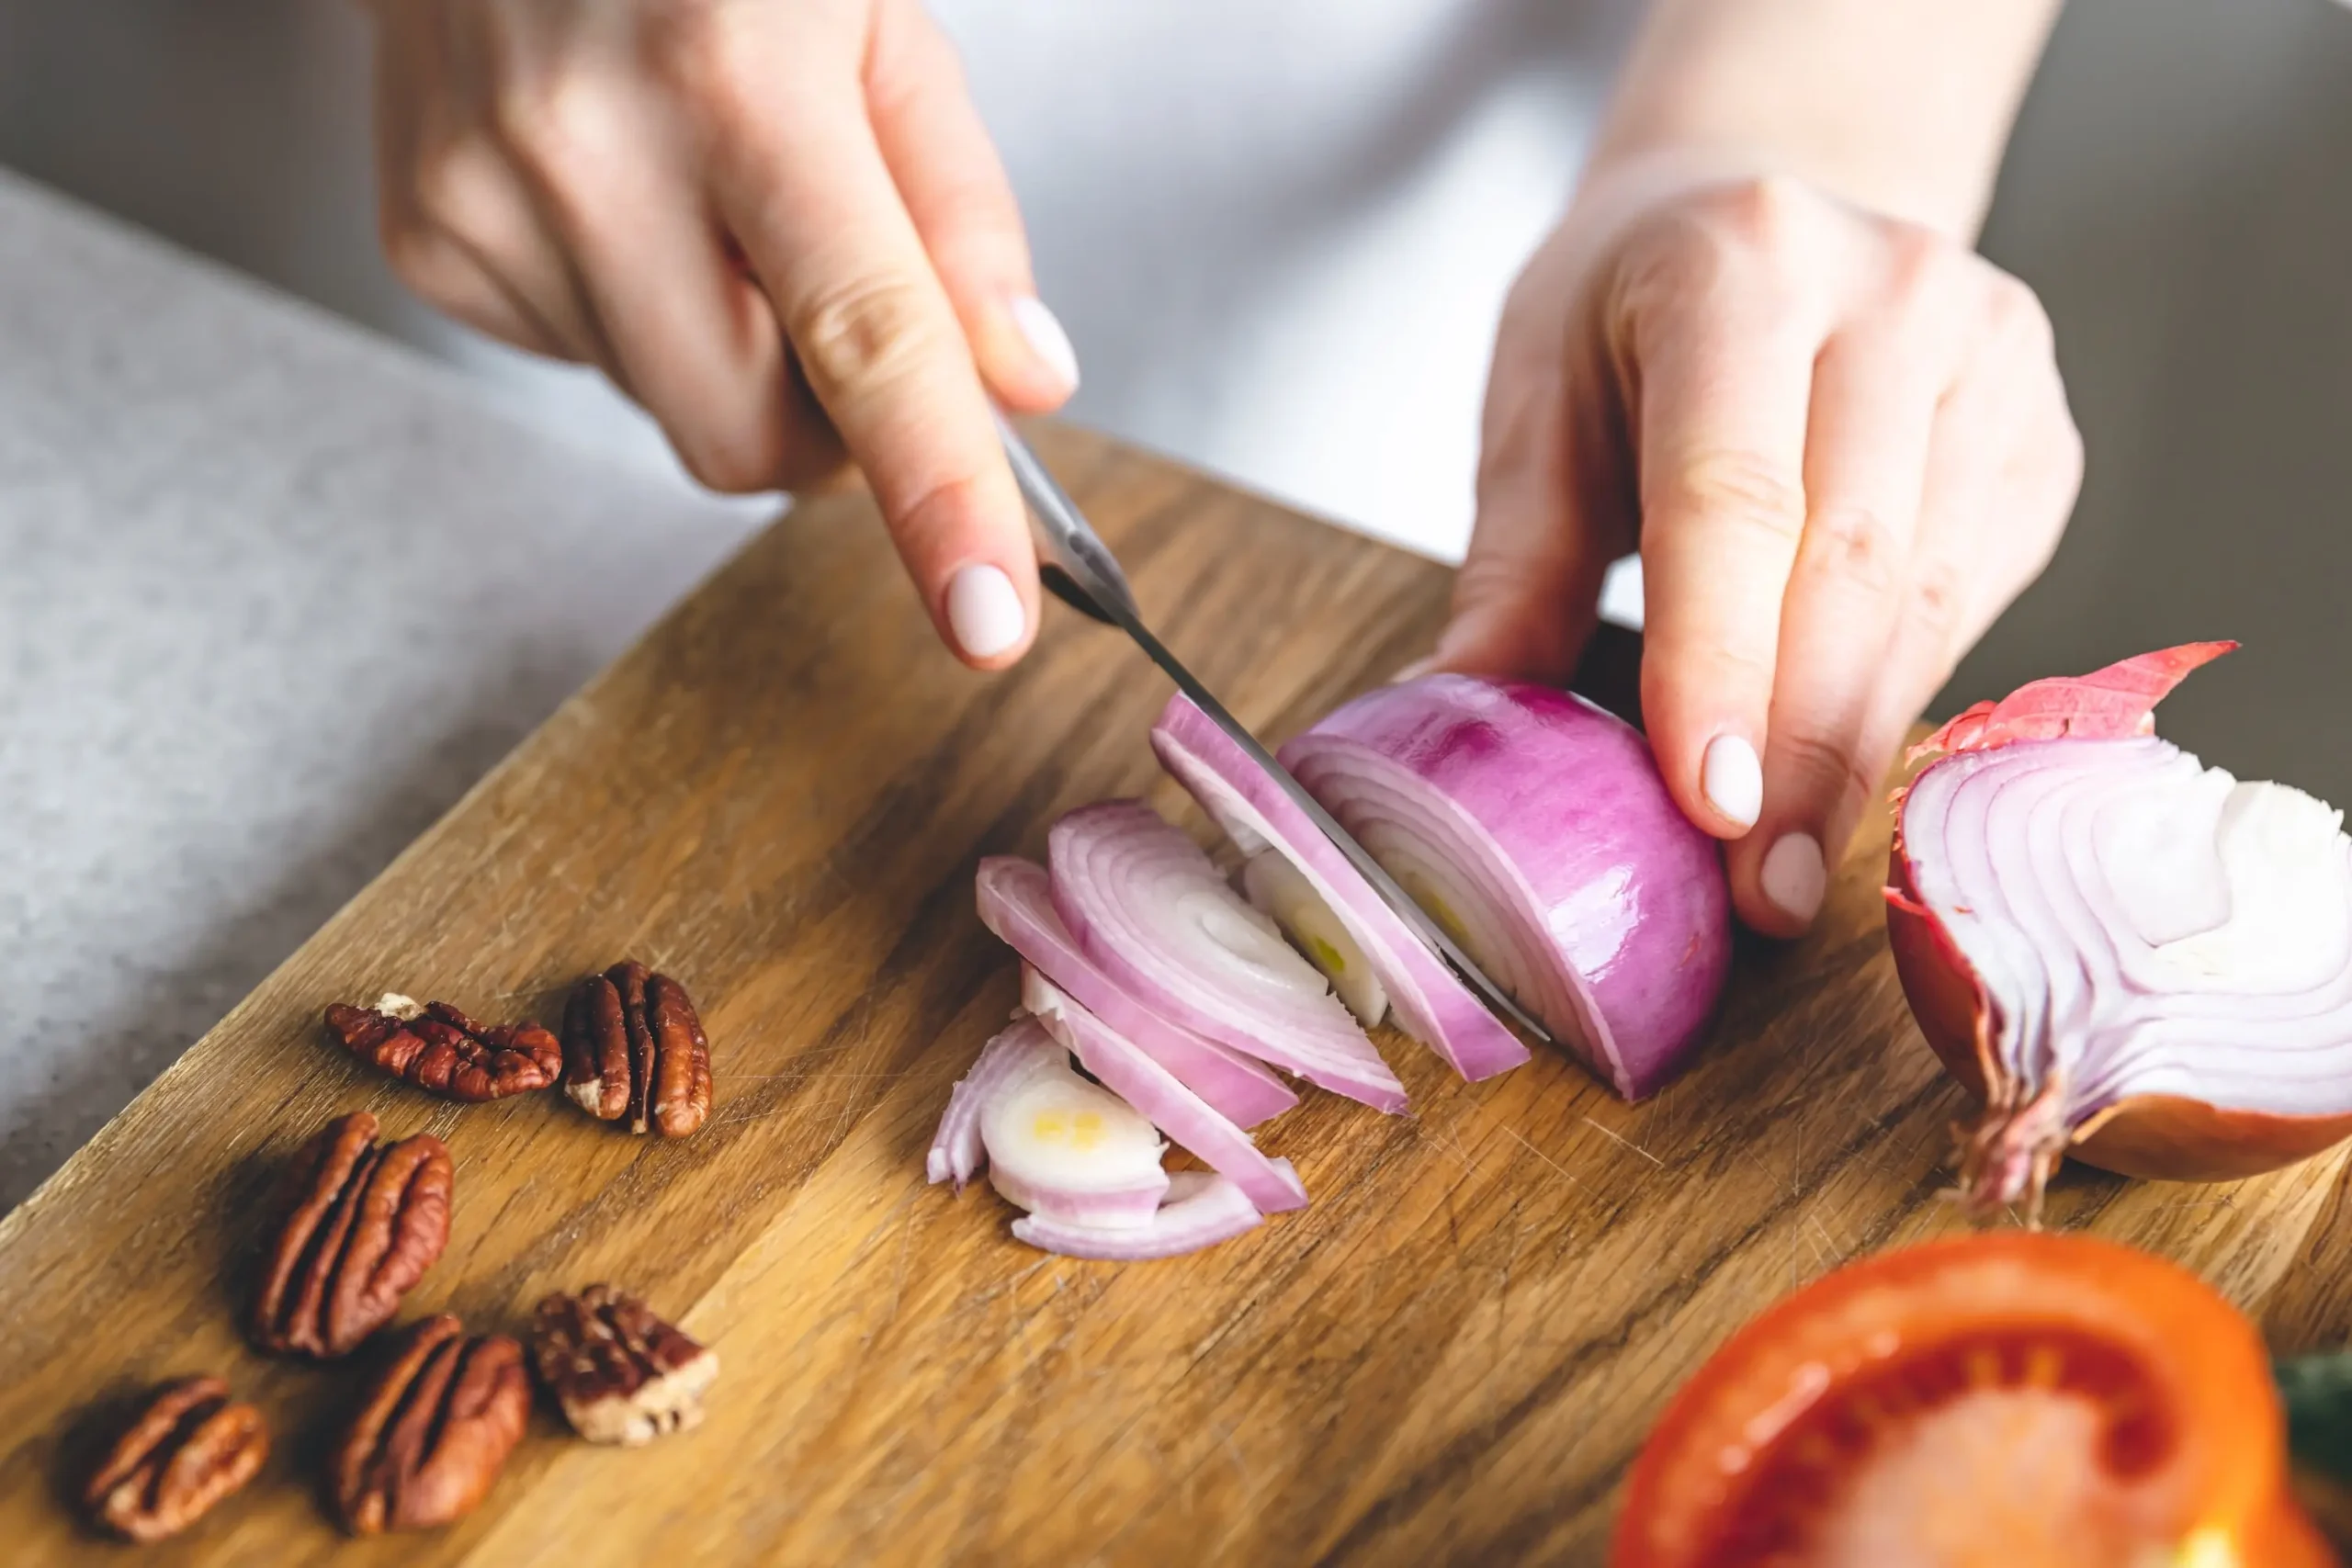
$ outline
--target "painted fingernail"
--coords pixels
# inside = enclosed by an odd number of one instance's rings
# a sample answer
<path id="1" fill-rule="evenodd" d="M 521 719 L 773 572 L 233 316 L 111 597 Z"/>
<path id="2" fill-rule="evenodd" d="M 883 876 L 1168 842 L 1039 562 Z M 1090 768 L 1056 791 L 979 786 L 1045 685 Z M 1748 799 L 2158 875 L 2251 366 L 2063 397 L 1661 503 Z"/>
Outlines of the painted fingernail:
<path id="1" fill-rule="evenodd" d="M 1025 614 L 1019 594 L 1008 575 L 996 565 L 974 562 L 960 569 L 950 581 L 946 596 L 946 613 L 950 629 L 959 648 L 971 658 L 986 660 L 1017 644 L 1025 631 Z"/>
<path id="2" fill-rule="evenodd" d="M 1792 832 L 1779 839 L 1767 853 L 1760 870 L 1760 886 L 1766 897 L 1793 919 L 1809 924 L 1818 911 L 1826 890 L 1826 871 L 1820 842 L 1810 833 Z"/>
<path id="3" fill-rule="evenodd" d="M 1387 684 L 1398 684 L 1413 680 L 1429 671 L 1434 666 L 1436 656 L 1432 654 L 1417 660 L 1402 667 L 1388 678 Z"/>
<path id="4" fill-rule="evenodd" d="M 1709 743 L 1702 756 L 1702 788 L 1705 798 L 1717 812 L 1742 828 L 1752 827 L 1760 813 L 1762 784 L 1759 759 L 1751 743 L 1737 735 L 1719 735 Z"/>
<path id="5" fill-rule="evenodd" d="M 1009 309 L 1013 321 L 1034 355 L 1052 370 L 1069 390 L 1074 391 L 1080 382 L 1080 369 L 1072 343 L 1055 314 L 1040 299 L 1026 295 L 1012 299 Z"/>

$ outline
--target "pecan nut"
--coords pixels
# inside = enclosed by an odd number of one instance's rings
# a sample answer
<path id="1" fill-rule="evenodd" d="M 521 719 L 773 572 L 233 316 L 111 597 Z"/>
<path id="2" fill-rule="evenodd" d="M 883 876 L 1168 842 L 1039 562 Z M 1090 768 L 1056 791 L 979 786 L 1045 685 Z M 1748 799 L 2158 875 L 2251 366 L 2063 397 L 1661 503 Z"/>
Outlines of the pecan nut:
<path id="1" fill-rule="evenodd" d="M 453 1006 L 439 1001 L 424 1006 L 406 997 L 390 993 L 370 1009 L 337 1004 L 326 1008 L 325 1023 L 347 1049 L 382 1070 L 442 1097 L 461 1101 L 481 1102 L 545 1089 L 555 1082 L 562 1070 L 562 1051 L 553 1033 L 533 1021 L 496 1028 L 481 1025 Z"/>
<path id="2" fill-rule="evenodd" d="M 443 1314 L 422 1320 L 404 1332 L 389 1362 L 368 1382 L 353 1421 L 334 1446 L 328 1464 L 333 1494 L 344 1526 L 356 1536 L 443 1525 L 469 1513 L 486 1495 L 527 1426 L 531 1395 L 520 1344 L 505 1336 L 468 1336 L 458 1317 Z"/>
<path id="3" fill-rule="evenodd" d="M 652 1313 L 643 1302 L 605 1284 L 594 1284 L 576 1294 L 551 1294 L 537 1307 L 531 1346 L 535 1368 L 577 1433 L 591 1441 L 637 1447 L 660 1435 L 698 1426 L 703 1415 L 701 1397 L 718 1372 L 717 1354 Z"/>
<path id="4" fill-rule="evenodd" d="M 270 1443 L 262 1415 L 251 1404 L 231 1402 L 225 1380 L 206 1376 L 187 1379 L 161 1388 L 87 1482 L 84 1497 L 93 1520 L 130 1541 L 153 1542 L 180 1532 L 253 1478 L 266 1458 Z"/>
<path id="5" fill-rule="evenodd" d="M 565 1093 L 589 1113 L 607 1122 L 626 1118 L 631 1133 L 645 1134 L 650 1125 L 666 1137 L 684 1137 L 696 1130 L 708 1115 L 712 1096 L 708 1045 L 695 1009 L 682 984 L 627 961 L 580 983 L 567 1006 L 563 1036 Z"/>
<path id="6" fill-rule="evenodd" d="M 296 1157 L 288 1173 L 283 1218 L 268 1254 L 249 1325 L 254 1342 L 266 1350 L 328 1358 L 347 1354 L 394 1314 L 401 1299 L 440 1256 L 448 1235 L 453 1175 L 451 1155 L 440 1139 L 422 1134 L 379 1149 L 377 1118 L 358 1111 L 328 1123 Z"/>

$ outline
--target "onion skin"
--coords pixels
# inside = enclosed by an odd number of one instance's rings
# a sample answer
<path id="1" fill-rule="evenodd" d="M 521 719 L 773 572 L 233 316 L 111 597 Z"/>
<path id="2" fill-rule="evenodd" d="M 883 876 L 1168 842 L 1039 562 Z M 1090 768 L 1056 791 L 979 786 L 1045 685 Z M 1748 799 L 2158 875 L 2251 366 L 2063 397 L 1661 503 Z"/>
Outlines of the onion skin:
<path id="1" fill-rule="evenodd" d="M 2073 1129 L 2055 1124 L 2021 1138 L 2010 1134 L 2019 1109 L 1996 1104 L 2012 1092 L 1991 1045 L 1992 1007 L 1976 975 L 1917 886 L 1903 829 L 1908 786 L 1895 796 L 1896 820 L 1886 889 L 1888 939 L 1903 989 L 1927 1042 L 1949 1072 L 1986 1109 L 1979 1124 L 1963 1135 L 1961 1180 L 1963 1195 L 1981 1210 L 2021 1198 L 2037 1219 L 2042 1184 L 2062 1155 L 2129 1178 L 2202 1181 L 2230 1179 L 2269 1172 L 2317 1154 L 2352 1135 L 2352 1113 L 2304 1115 L 2226 1108 L 2176 1094 L 2131 1094 L 2103 1108 Z M 2086 677 L 2034 682 L 1999 703 L 1978 703 L 1912 749 L 1911 759 L 1939 752 L 1944 760 L 2019 740 L 2100 739 L 2153 733 L 2153 708 L 2187 673 L 2237 647 L 2229 641 L 2185 645 L 2129 660 Z M 2000 1170 L 2003 1156 L 2031 1166 L 2021 1184 Z"/>

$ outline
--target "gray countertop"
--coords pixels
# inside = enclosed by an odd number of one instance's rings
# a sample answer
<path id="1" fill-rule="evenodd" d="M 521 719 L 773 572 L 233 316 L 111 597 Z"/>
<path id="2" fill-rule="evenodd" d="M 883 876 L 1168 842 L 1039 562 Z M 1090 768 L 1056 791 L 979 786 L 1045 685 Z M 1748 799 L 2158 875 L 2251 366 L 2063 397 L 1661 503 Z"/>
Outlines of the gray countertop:
<path id="1" fill-rule="evenodd" d="M 8 1005 L 0 1016 L 0 1213 L 13 1206 L 561 701 L 749 534 L 746 512 L 595 459 L 508 423 L 463 381 L 404 350 L 178 253 L 0 171 L 0 941 L 9 954 Z"/>

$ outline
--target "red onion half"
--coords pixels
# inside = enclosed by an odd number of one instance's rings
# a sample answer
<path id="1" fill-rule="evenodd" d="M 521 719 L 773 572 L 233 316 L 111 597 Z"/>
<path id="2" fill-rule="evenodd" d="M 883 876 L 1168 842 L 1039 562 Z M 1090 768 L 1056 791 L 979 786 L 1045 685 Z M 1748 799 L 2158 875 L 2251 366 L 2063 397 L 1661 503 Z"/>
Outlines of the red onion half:
<path id="1" fill-rule="evenodd" d="M 1061 818 L 1048 833 L 1054 905 L 1084 954 L 1143 1003 L 1172 1022 L 1384 1111 L 1400 1111 L 1407 1100 L 1402 1086 L 1317 971 L 1291 949 L 1272 922 L 1237 896 L 1197 845 L 1138 800 L 1116 800 L 1082 807 Z"/>
<path id="2" fill-rule="evenodd" d="M 1672 802 L 1645 739 L 1628 725 L 1574 695 L 1530 684 L 1438 674 L 1376 690 L 1341 706 L 1280 750 L 1287 768 L 1491 976 L 1630 1100 L 1653 1092 L 1675 1071 L 1713 1010 L 1729 969 L 1729 898 L 1719 850 Z"/>
<path id="3" fill-rule="evenodd" d="M 1914 752 L 1943 754 L 1899 795 L 1888 896 L 1890 940 L 1905 988 L 1930 1045 L 1985 1107 L 1962 1145 L 1962 1190 L 1977 1205 L 2038 1204 L 2043 1182 L 2065 1153 L 2127 1175 L 2210 1179 L 2270 1170 L 2352 1135 L 2352 842 L 2341 832 L 2341 813 L 2288 785 L 2240 782 L 2153 735 L 2153 706 L 2189 671 L 2235 646 L 2207 642 L 2146 654 L 2078 679 L 2044 680 L 1960 715 Z"/>
<path id="4" fill-rule="evenodd" d="M 1149 1055 L 1056 987 L 1032 966 L 1023 964 L 1023 1004 L 1059 1043 L 1069 1048 L 1091 1074 L 1174 1141 L 1233 1180 L 1261 1212 L 1269 1213 L 1304 1207 L 1308 1197 L 1287 1161 L 1272 1161 L 1258 1150 L 1247 1133 L 1210 1107 Z"/>
<path id="5" fill-rule="evenodd" d="M 1171 698 L 1151 733 L 1152 745 L 1163 765 L 1247 852 L 1268 845 L 1293 863 L 1363 953 L 1403 1029 L 1441 1055 L 1465 1079 L 1476 1082 L 1527 1061 L 1529 1051 L 1412 932 L 1290 796 L 1181 692 Z"/>

